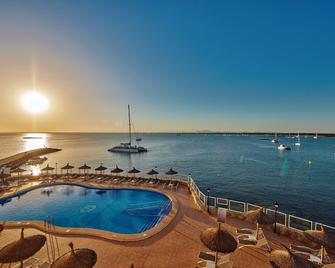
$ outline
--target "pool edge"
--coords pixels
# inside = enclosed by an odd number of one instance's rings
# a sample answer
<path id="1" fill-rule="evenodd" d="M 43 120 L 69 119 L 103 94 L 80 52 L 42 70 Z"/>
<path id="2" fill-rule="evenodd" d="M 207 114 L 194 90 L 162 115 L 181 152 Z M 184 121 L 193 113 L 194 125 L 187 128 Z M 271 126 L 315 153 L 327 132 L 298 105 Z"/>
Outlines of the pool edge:
<path id="1" fill-rule="evenodd" d="M 81 228 L 74 228 L 60 227 L 55 225 L 47 226 L 43 221 L 8 221 L 4 222 L 4 227 L 8 229 L 27 228 L 33 228 L 49 234 L 53 234 L 59 236 L 71 236 L 92 238 L 96 238 L 110 241 L 127 242 L 134 242 L 147 239 L 160 233 L 174 220 L 179 208 L 178 200 L 173 194 L 165 190 L 159 190 L 152 188 L 142 187 L 120 186 L 107 187 L 103 185 L 89 184 L 78 182 L 59 182 L 55 183 L 40 184 L 27 188 L 20 192 L 4 197 L 5 198 L 10 198 L 39 188 L 58 185 L 75 185 L 85 187 L 100 189 L 134 189 L 157 192 L 157 193 L 162 194 L 169 198 L 172 204 L 171 210 L 156 226 L 141 233 L 133 234 L 121 234 L 99 229 Z"/>

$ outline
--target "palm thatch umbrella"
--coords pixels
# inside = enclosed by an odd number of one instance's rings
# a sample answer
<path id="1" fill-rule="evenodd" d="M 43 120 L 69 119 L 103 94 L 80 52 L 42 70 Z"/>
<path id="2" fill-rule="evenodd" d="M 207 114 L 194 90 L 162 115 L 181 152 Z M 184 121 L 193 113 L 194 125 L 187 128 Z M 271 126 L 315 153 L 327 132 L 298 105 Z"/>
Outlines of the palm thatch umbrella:
<path id="1" fill-rule="evenodd" d="M 26 171 L 26 170 L 19 167 L 15 169 L 10 171 L 12 173 L 17 173 L 18 175 L 18 177 L 21 173 Z"/>
<path id="2" fill-rule="evenodd" d="M 79 174 L 81 170 L 83 170 L 85 175 L 86 173 L 89 169 L 90 169 L 92 168 L 85 163 L 84 165 L 79 167 L 78 170 L 79 168 Z"/>
<path id="3" fill-rule="evenodd" d="M 41 169 L 42 172 L 46 172 L 47 176 L 49 172 L 49 171 L 53 171 L 55 168 L 49 166 L 49 164 L 47 164 L 47 166 Z"/>
<path id="4" fill-rule="evenodd" d="M 274 216 L 267 214 L 263 212 L 263 208 L 259 208 L 259 209 L 247 211 L 242 214 L 245 220 L 252 222 L 257 224 L 256 237 L 258 237 L 259 225 L 271 225 L 275 223 L 275 221 Z"/>
<path id="5" fill-rule="evenodd" d="M 207 247 L 213 251 L 227 253 L 233 252 L 237 247 L 237 243 L 234 237 L 227 231 L 218 227 L 220 228 L 209 228 L 202 232 L 201 235 L 201 240 Z"/>
<path id="6" fill-rule="evenodd" d="M 95 168 L 95 171 L 99 171 L 101 175 L 107 168 L 108 167 L 104 167 L 102 164 L 102 162 L 99 167 Z"/>
<path id="7" fill-rule="evenodd" d="M 10 171 L 12 173 L 17 173 L 18 179 L 17 183 L 19 184 L 19 181 L 21 173 L 26 171 L 26 170 L 19 167 L 15 169 Z"/>
<path id="8" fill-rule="evenodd" d="M 97 261 L 97 254 L 93 250 L 85 248 L 78 249 L 74 249 L 72 241 L 69 245 L 71 249 L 71 251 L 63 255 L 54 261 L 52 265 L 51 264 L 51 268 L 90 268 L 94 266 Z"/>
<path id="9" fill-rule="evenodd" d="M 20 239 L 9 244 L 4 247 L 0 250 L 0 263 L 11 263 L 20 262 L 23 268 L 23 260 L 28 259 L 36 253 L 42 248 L 46 241 L 46 236 L 42 235 L 35 235 L 28 237 L 24 238 L 24 230 L 22 227 L 21 231 L 21 235 Z"/>
<path id="10" fill-rule="evenodd" d="M 305 259 L 305 258 L 294 253 L 288 248 L 284 245 L 282 246 L 284 246 L 286 250 L 275 250 L 270 253 L 269 260 L 271 264 L 274 268 L 316 268 L 320 267 L 320 266 L 309 261 Z"/>
<path id="11" fill-rule="evenodd" d="M 120 169 L 117 164 L 116 167 L 117 168 L 112 169 L 111 172 L 112 173 L 118 174 L 123 172 L 125 170 Z"/>
<path id="12" fill-rule="evenodd" d="M 335 249 L 335 230 L 322 226 L 321 225 L 321 230 L 310 230 L 304 231 L 304 234 L 306 238 L 315 243 L 316 243 L 321 246 L 321 259 L 323 262 L 325 248 Z"/>
<path id="13" fill-rule="evenodd" d="M 138 171 L 134 166 L 133 169 L 129 170 L 128 172 L 129 174 L 133 174 L 134 176 L 134 178 L 136 173 L 140 173 L 139 169 Z"/>
<path id="14" fill-rule="evenodd" d="M 0 179 L 2 180 L 2 184 L 4 184 L 5 183 L 5 179 L 11 176 L 9 175 L 11 174 L 4 173 L 4 172 L 3 170 L 0 174 Z"/>
<path id="15" fill-rule="evenodd" d="M 166 172 L 165 173 L 165 174 L 170 176 L 178 174 L 179 173 L 171 168 Z"/>
<path id="16" fill-rule="evenodd" d="M 147 175 L 155 176 L 154 175 L 156 176 L 157 179 L 157 174 L 159 174 L 159 172 L 155 171 L 157 170 L 151 169 L 148 173 L 147 171 Z"/>
<path id="17" fill-rule="evenodd" d="M 171 168 L 166 172 L 164 173 L 169 176 L 170 176 L 170 183 L 172 181 L 171 177 L 174 175 L 178 174 L 179 173 Z"/>
<path id="18" fill-rule="evenodd" d="M 71 170 L 75 167 L 73 166 L 68 163 L 66 163 L 68 164 L 64 166 L 61 168 L 61 172 L 62 170 L 66 170 L 66 174 L 68 174 L 70 169 Z"/>

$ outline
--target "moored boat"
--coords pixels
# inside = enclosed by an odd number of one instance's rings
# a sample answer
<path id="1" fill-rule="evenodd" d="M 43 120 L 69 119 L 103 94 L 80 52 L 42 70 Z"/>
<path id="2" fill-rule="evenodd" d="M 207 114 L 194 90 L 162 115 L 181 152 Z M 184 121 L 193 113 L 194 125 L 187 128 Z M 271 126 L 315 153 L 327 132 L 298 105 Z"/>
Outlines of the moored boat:
<path id="1" fill-rule="evenodd" d="M 120 145 L 115 146 L 109 149 L 108 150 L 108 151 L 118 153 L 127 153 L 129 154 L 134 153 L 138 153 L 147 152 L 147 150 L 145 147 L 139 146 L 139 141 L 143 140 L 141 138 L 137 138 L 136 140 L 138 144 L 136 145 L 132 145 L 132 137 L 131 126 L 130 111 L 130 107 L 128 104 L 128 123 L 129 131 L 128 129 L 129 138 L 129 142 L 125 143 L 120 143 Z"/>

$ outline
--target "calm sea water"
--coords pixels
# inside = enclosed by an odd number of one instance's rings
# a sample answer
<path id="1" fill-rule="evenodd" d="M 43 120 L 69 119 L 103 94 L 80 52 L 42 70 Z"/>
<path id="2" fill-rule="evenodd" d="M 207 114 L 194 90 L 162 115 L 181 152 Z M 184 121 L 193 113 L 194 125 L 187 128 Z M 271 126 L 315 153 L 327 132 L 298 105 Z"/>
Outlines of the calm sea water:
<path id="1" fill-rule="evenodd" d="M 277 146 L 271 143 L 271 137 L 257 136 L 229 136 L 209 134 L 186 134 L 179 136 L 172 134 L 142 134 L 143 140 L 141 144 L 149 149 L 148 153 L 136 155 L 128 155 L 111 153 L 106 150 L 122 141 L 127 141 L 127 134 L 46 134 L 43 139 L 22 139 L 27 134 L 0 134 L 0 157 L 4 157 L 21 151 L 45 146 L 61 148 L 62 151 L 48 156 L 48 163 L 53 167 L 57 161 L 59 167 L 64 165 L 68 162 L 76 166 L 86 163 L 96 168 L 100 163 L 112 168 L 117 164 L 123 169 L 128 170 L 134 166 L 144 173 L 155 167 L 161 174 L 171 166 L 184 176 L 191 172 L 194 179 L 202 190 L 210 187 L 211 195 L 249 202 L 269 207 L 276 201 L 280 204 L 280 210 L 298 216 L 335 226 L 335 216 L 332 212 L 335 205 L 335 138 L 320 138 L 315 140 L 310 137 L 301 137 L 301 149 L 294 148 L 294 139 L 283 138 L 279 137 L 280 142 L 291 146 L 293 150 L 281 153 L 277 150 Z M 312 160 L 312 166 L 308 165 L 308 160 Z"/>

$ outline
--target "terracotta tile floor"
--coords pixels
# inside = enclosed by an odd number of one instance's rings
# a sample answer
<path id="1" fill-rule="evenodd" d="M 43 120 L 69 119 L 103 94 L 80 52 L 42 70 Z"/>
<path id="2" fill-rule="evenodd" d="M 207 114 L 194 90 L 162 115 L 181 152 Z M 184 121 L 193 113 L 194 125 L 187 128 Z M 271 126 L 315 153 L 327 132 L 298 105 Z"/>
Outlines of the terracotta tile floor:
<path id="1" fill-rule="evenodd" d="M 179 210 L 173 222 L 159 234 L 140 242 L 111 242 L 95 239 L 82 238 L 60 237 L 57 238 L 61 255 L 69 250 L 68 243 L 72 240 L 76 248 L 87 247 L 95 250 L 98 256 L 98 261 L 95 267 L 101 267 L 126 268 L 134 264 L 136 268 L 179 267 L 184 268 L 191 267 L 195 267 L 198 260 L 197 256 L 201 250 L 209 251 L 202 243 L 200 239 L 200 232 L 211 226 L 216 226 L 215 219 L 209 216 L 198 208 L 194 202 L 186 187 L 182 187 L 173 192 L 179 203 Z M 0 236 L 0 247 L 19 238 L 20 234 L 20 230 L 12 230 L 5 229 Z M 294 242 L 284 237 L 278 236 L 270 232 L 264 231 L 273 249 L 279 248 L 280 243 L 285 243 Z M 250 227 L 254 228 L 254 226 L 238 220 L 228 218 L 228 222 L 222 226 L 235 235 L 236 227 Z M 35 256 L 42 261 L 49 261 L 47 248 L 45 245 Z M 257 264 L 245 264 L 240 261 L 237 267 L 256 268 Z M 33 229 L 28 229 L 24 231 L 26 235 L 41 233 Z M 268 262 L 264 262 L 260 267 L 270 267 Z"/>

